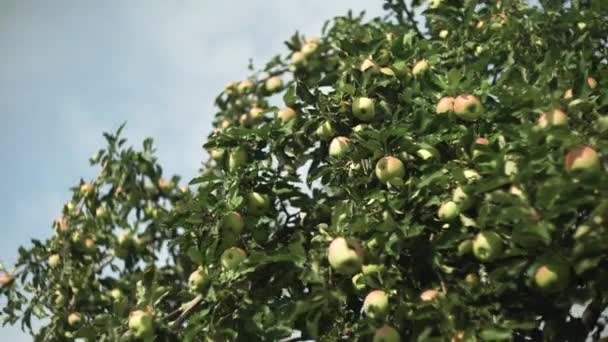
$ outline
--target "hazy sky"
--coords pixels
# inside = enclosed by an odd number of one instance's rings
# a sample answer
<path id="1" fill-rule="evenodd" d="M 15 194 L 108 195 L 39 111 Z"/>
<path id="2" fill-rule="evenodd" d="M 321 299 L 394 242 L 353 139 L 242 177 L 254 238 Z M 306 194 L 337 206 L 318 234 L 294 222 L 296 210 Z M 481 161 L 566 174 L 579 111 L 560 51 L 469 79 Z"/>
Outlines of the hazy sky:
<path id="1" fill-rule="evenodd" d="M 286 52 L 283 42 L 297 30 L 310 35 L 319 35 L 324 20 L 345 13 L 350 8 L 356 11 L 365 10 L 373 16 L 381 14 L 381 0 L 320 0 L 282 1 L 276 0 L 238 1 L 179 0 L 67 1 L 0 0 L 0 131 L 0 214 L 1 218 L 0 261 L 9 267 L 15 262 L 17 246 L 29 243 L 30 238 L 46 239 L 51 233 L 51 223 L 68 197 L 68 188 L 78 182 L 80 177 L 91 178 L 95 173 L 88 165 L 88 158 L 103 145 L 101 132 L 114 130 L 123 122 L 127 121 L 126 136 L 132 144 L 139 146 L 145 136 L 154 136 L 161 162 L 166 172 L 182 174 L 186 181 L 194 175 L 204 156 L 201 146 L 206 135 L 210 132 L 214 98 L 227 82 L 246 77 L 249 57 L 259 66 L 275 54 Z M 31 341 L 17 328 L 0 328 L 3 341 Z"/>

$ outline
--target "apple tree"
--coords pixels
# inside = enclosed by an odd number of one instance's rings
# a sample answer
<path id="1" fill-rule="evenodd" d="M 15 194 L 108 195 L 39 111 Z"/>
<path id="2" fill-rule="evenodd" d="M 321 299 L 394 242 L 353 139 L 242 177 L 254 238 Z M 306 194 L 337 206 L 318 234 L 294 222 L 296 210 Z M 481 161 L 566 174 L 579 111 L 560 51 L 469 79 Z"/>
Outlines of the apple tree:
<path id="1" fill-rule="evenodd" d="M 19 249 L 19 259 L 14 269 L 3 268 L 0 278 L 3 324 L 20 324 L 39 341 L 276 341 L 280 340 L 355 341 L 580 341 L 600 339 L 607 321 L 608 289 L 608 2 L 543 0 L 533 5 L 525 1 L 439 0 L 426 3 L 385 0 L 386 16 L 370 20 L 352 13 L 327 21 L 319 39 L 294 35 L 286 42 L 287 50 L 241 81 L 229 83 L 217 98 L 214 130 L 203 144 L 209 155 L 197 177 L 179 186 L 180 178 L 165 176 L 154 155 L 151 139 L 144 142 L 142 151 L 127 147 L 120 131 L 105 135 L 108 145 L 90 160 L 100 170 L 97 179 L 78 182 L 56 222 L 52 238 Z"/>

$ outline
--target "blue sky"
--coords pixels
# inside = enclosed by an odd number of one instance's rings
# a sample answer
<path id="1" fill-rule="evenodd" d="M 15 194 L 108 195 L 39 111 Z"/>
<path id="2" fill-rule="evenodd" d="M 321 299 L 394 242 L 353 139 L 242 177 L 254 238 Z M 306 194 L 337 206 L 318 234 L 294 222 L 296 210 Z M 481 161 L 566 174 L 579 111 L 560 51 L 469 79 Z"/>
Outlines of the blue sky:
<path id="1" fill-rule="evenodd" d="M 51 234 L 51 223 L 68 197 L 68 189 L 82 177 L 91 179 L 96 171 L 88 167 L 88 158 L 103 145 L 101 132 L 114 130 L 123 122 L 127 121 L 126 136 L 132 144 L 139 145 L 145 136 L 155 137 L 159 157 L 167 173 L 180 173 L 187 180 L 194 175 L 204 155 L 201 145 L 211 128 L 214 98 L 227 82 L 246 77 L 249 57 L 259 66 L 277 53 L 285 52 L 283 42 L 297 30 L 310 35 L 319 35 L 322 24 L 328 18 L 346 13 L 347 9 L 367 10 L 370 15 L 381 14 L 381 2 L 368 0 L 315 0 L 285 1 L 275 0 L 237 1 L 178 0 L 68 1 L 1 0 L 0 5 L 0 50 L 2 54 L 0 65 L 0 148 L 0 214 L 1 218 L 0 261 L 10 267 L 16 259 L 17 246 L 29 243 L 30 238 L 46 239 Z M 18 342 L 32 340 L 15 328 L 0 328 L 2 340 Z"/>

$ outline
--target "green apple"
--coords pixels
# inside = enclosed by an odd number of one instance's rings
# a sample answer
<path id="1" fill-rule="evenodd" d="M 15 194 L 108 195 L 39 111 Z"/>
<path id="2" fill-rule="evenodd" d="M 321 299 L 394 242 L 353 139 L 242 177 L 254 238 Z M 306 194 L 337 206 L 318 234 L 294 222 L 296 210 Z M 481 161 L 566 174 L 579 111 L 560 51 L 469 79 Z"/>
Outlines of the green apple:
<path id="1" fill-rule="evenodd" d="M 492 262 L 503 254 L 504 249 L 504 245 L 502 239 L 497 233 L 489 231 L 485 231 L 477 234 L 473 241 L 473 253 L 477 259 L 483 262 Z"/>
<path id="2" fill-rule="evenodd" d="M 249 114 L 248 118 L 255 122 L 260 121 L 264 116 L 265 109 L 260 107 L 254 106 L 249 110 Z"/>
<path id="3" fill-rule="evenodd" d="M 359 272 L 361 269 L 363 261 L 363 251 L 357 242 L 353 241 L 348 241 L 342 237 L 338 237 L 331 242 L 328 249 L 328 260 L 332 268 L 341 274 L 348 275 L 352 275 Z"/>
<path id="4" fill-rule="evenodd" d="M 329 121 L 325 121 L 319 125 L 316 131 L 317 136 L 324 140 L 328 140 L 334 137 L 335 133 L 335 131 L 331 122 Z"/>
<path id="5" fill-rule="evenodd" d="M 228 156 L 228 160 L 227 162 L 229 171 L 235 171 L 241 168 L 247 164 L 248 158 L 247 153 L 244 148 L 240 147 L 237 147 L 230 152 Z"/>
<path id="6" fill-rule="evenodd" d="M 599 169 L 601 165 L 599 157 L 596 151 L 592 147 L 588 146 L 580 146 L 570 150 L 565 157 L 565 169 L 569 171 L 591 169 Z"/>
<path id="7" fill-rule="evenodd" d="M 252 192 L 247 195 L 248 207 L 248 212 L 258 215 L 265 213 L 269 209 L 270 205 L 270 200 L 268 195 L 256 192 Z"/>
<path id="8" fill-rule="evenodd" d="M 553 111 L 542 113 L 537 120 L 537 127 L 541 128 L 545 128 L 549 126 L 563 126 L 567 125 L 568 121 L 568 117 L 562 110 L 558 109 L 551 110 Z"/>
<path id="9" fill-rule="evenodd" d="M 329 149 L 329 156 L 336 158 L 340 158 L 346 155 L 350 151 L 351 147 L 351 141 L 349 138 L 341 136 L 333 138 L 330 144 Z"/>
<path id="10" fill-rule="evenodd" d="M 454 108 L 454 103 L 455 99 L 453 97 L 447 96 L 440 99 L 436 106 L 436 113 L 439 114 L 453 112 Z"/>
<path id="11" fill-rule="evenodd" d="M 430 289 L 423 291 L 420 295 L 420 299 L 424 302 L 431 302 L 436 300 L 441 296 L 441 292 L 438 291 L 434 289 Z"/>
<path id="12" fill-rule="evenodd" d="M 448 38 L 446 37 L 449 35 L 449 31 L 447 30 L 442 30 L 439 33 L 439 37 L 442 39 Z"/>
<path id="13" fill-rule="evenodd" d="M 267 91 L 272 93 L 278 91 L 282 88 L 283 88 L 283 82 L 281 78 L 277 76 L 273 76 L 269 78 L 268 78 L 265 83 L 265 87 Z"/>
<path id="14" fill-rule="evenodd" d="M 88 182 L 84 182 L 80 187 L 80 194 L 84 197 L 88 197 L 93 195 L 95 191 L 95 187 L 92 183 Z"/>
<path id="15" fill-rule="evenodd" d="M 462 187 L 458 186 L 460 187 L 455 188 L 452 194 L 452 201 L 457 204 L 459 208 L 463 211 L 468 209 L 470 208 L 472 204 L 472 200 L 468 194 L 464 191 Z"/>
<path id="16" fill-rule="evenodd" d="M 474 273 L 470 273 L 465 276 L 465 282 L 472 285 L 475 284 L 477 284 L 479 281 L 479 276 L 476 274 Z"/>
<path id="17" fill-rule="evenodd" d="M 96 249 L 96 243 L 95 239 L 91 238 L 85 238 L 83 245 L 84 245 L 84 249 L 86 253 L 91 254 L 95 253 Z"/>
<path id="18" fill-rule="evenodd" d="M 226 151 L 222 148 L 213 148 L 209 150 L 209 153 L 212 159 L 217 161 L 221 161 L 223 159 L 225 152 Z"/>
<path id="19" fill-rule="evenodd" d="M 227 270 L 233 270 L 239 267 L 244 260 L 245 260 L 247 256 L 244 250 L 240 248 L 236 247 L 232 247 L 227 249 L 222 253 L 220 261 L 223 268 Z"/>
<path id="20" fill-rule="evenodd" d="M 460 209 L 456 203 L 452 201 L 448 201 L 448 202 L 443 203 L 438 210 L 438 211 L 437 215 L 440 220 L 444 222 L 448 222 L 453 220 L 458 217 L 460 213 Z"/>
<path id="21" fill-rule="evenodd" d="M 388 297 L 387 293 L 381 290 L 374 290 L 367 295 L 363 303 L 363 311 L 366 315 L 372 319 L 381 319 L 387 315 L 389 311 L 389 306 Z"/>
<path id="22" fill-rule="evenodd" d="M 457 97 L 454 101 L 454 112 L 456 116 L 463 120 L 470 121 L 474 121 L 481 117 L 483 110 L 482 104 L 476 96 L 469 94 L 464 94 Z"/>
<path id="23" fill-rule="evenodd" d="M 382 183 L 386 183 L 396 178 L 401 179 L 405 176 L 405 170 L 403 162 L 399 159 L 395 157 L 391 156 L 385 156 L 378 161 L 375 168 L 375 173 L 377 177 Z"/>
<path id="24" fill-rule="evenodd" d="M 297 115 L 296 111 L 293 109 L 289 107 L 284 107 L 277 112 L 277 117 L 282 123 L 286 123 L 294 119 L 296 119 Z"/>
<path id="25" fill-rule="evenodd" d="M 60 265 L 61 261 L 61 257 L 57 254 L 53 254 L 48 257 L 48 263 L 51 269 L 52 268 L 56 268 Z"/>
<path id="26" fill-rule="evenodd" d="M 412 69 L 412 75 L 416 77 L 421 75 L 425 73 L 429 70 L 430 66 L 429 61 L 425 59 L 424 59 L 417 61 L 413 68 Z"/>
<path id="27" fill-rule="evenodd" d="M 604 115 L 597 118 L 596 124 L 597 130 L 601 133 L 603 133 L 608 132 L 608 115 Z"/>
<path id="28" fill-rule="evenodd" d="M 209 275 L 205 269 L 200 267 L 191 273 L 188 279 L 188 285 L 191 292 L 197 293 L 203 291 L 210 281 Z"/>
<path id="29" fill-rule="evenodd" d="M 240 93 L 247 93 L 253 90 L 254 86 L 255 86 L 252 80 L 244 80 L 240 82 L 239 82 L 237 86 L 237 91 Z"/>
<path id="30" fill-rule="evenodd" d="M 71 327 L 75 327 L 79 326 L 82 321 L 82 317 L 80 313 L 78 312 L 73 312 L 68 315 L 68 323 Z"/>
<path id="31" fill-rule="evenodd" d="M 229 212 L 223 217 L 222 222 L 223 227 L 227 229 L 236 234 L 240 234 L 243 230 L 245 226 L 245 223 L 241 215 L 238 212 L 233 211 Z"/>
<path id="32" fill-rule="evenodd" d="M 401 337 L 398 331 L 392 327 L 387 325 L 385 325 L 375 331 L 373 339 L 373 342 L 399 342 L 401 341 Z"/>
<path id="33" fill-rule="evenodd" d="M 0 288 L 7 287 L 11 286 L 13 283 L 15 279 L 15 276 L 7 272 L 0 272 Z"/>
<path id="34" fill-rule="evenodd" d="M 153 335 L 154 331 L 154 320 L 153 316 L 149 313 L 145 311 L 141 310 L 136 310 L 131 312 L 129 316 L 128 325 L 129 329 L 133 334 L 136 338 L 145 339 L 149 339 Z"/>
<path id="35" fill-rule="evenodd" d="M 370 121 L 374 119 L 375 115 L 375 100 L 367 97 L 358 97 L 353 100 L 352 105 L 352 111 L 354 116 L 360 120 L 365 121 Z"/>
<path id="36" fill-rule="evenodd" d="M 571 276 L 570 267 L 566 264 L 559 262 L 550 262 L 538 266 L 534 274 L 534 284 L 541 292 L 548 293 L 553 293 L 563 291 L 569 284 Z"/>

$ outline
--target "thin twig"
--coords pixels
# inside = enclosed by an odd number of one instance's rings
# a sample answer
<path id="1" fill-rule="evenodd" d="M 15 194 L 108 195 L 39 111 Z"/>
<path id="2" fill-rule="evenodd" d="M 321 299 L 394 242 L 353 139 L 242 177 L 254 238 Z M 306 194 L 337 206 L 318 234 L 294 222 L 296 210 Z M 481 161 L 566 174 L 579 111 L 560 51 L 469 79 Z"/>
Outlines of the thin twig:
<path id="1" fill-rule="evenodd" d="M 203 296 L 199 293 L 194 299 L 183 306 L 183 310 L 181 315 L 176 319 L 172 322 L 170 324 L 171 327 L 175 328 L 180 327 L 185 320 L 190 316 L 197 307 L 197 306 L 201 304 L 203 300 Z"/>
<path id="2" fill-rule="evenodd" d="M 398 0 L 402 8 L 406 14 L 408 19 L 408 20 L 413 28 L 420 39 L 425 39 L 425 38 L 421 31 L 419 30 L 417 21 L 415 20 L 413 12 L 409 10 L 409 9 L 405 1 L 406 0 Z"/>

